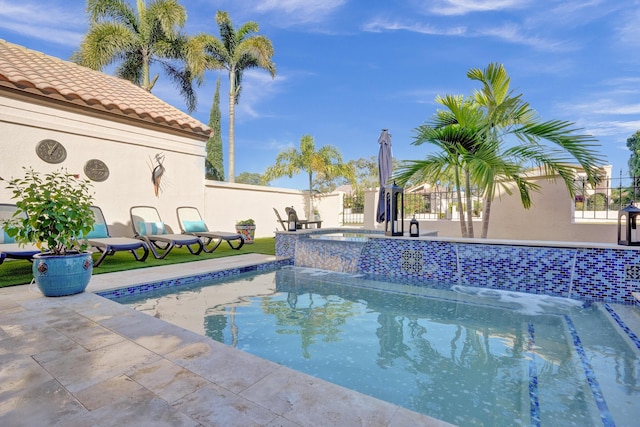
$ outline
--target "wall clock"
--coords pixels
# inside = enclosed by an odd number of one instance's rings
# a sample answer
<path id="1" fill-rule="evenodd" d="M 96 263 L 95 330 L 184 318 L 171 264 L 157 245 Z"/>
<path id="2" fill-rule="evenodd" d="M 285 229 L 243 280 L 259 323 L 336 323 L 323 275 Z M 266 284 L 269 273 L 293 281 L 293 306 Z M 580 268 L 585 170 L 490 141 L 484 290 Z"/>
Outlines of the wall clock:
<path id="1" fill-rule="evenodd" d="M 39 157 L 46 162 L 49 163 L 55 164 L 63 162 L 66 158 L 67 154 L 65 147 L 57 141 L 50 139 L 40 140 L 36 146 L 36 152 Z"/>
<path id="2" fill-rule="evenodd" d="M 109 170 L 107 166 L 103 161 L 96 159 L 91 159 L 85 163 L 84 170 L 84 174 L 92 180 L 97 182 L 101 182 L 106 180 L 109 176 Z"/>

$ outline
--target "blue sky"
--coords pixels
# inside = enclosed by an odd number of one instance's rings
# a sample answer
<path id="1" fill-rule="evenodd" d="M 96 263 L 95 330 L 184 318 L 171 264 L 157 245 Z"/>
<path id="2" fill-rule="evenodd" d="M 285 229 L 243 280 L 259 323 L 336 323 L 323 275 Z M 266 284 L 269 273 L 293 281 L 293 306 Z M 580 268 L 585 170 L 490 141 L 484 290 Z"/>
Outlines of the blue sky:
<path id="1" fill-rule="evenodd" d="M 429 0 L 364 1 L 346 0 L 182 0 L 188 14 L 187 33 L 208 32 L 219 36 L 214 17 L 218 9 L 228 12 L 235 26 L 251 20 L 260 24 L 260 33 L 270 38 L 275 46 L 276 79 L 261 70 L 245 72 L 240 102 L 236 109 L 236 172 L 264 172 L 283 148 L 298 146 L 302 134 L 312 134 L 317 146 L 335 145 L 346 160 L 377 155 L 380 130 L 387 127 L 392 134 L 393 156 L 400 160 L 419 159 L 428 154 L 429 146 L 413 146 L 414 129 L 430 119 L 436 110 L 435 95 L 452 94 L 470 95 L 477 85 L 465 76 L 469 68 L 483 68 L 492 62 L 503 63 L 511 78 L 511 87 L 535 108 L 543 119 L 570 120 L 599 140 L 601 153 L 613 167 L 613 176 L 628 175 L 626 139 L 640 128 L 640 2 L 632 0 Z M 84 0 L 0 0 L 0 38 L 67 60 L 79 44 L 88 27 Z M 198 88 L 198 107 L 193 116 L 207 124 L 217 77 L 221 77 L 222 134 L 225 147 L 225 172 L 228 131 L 227 75 L 223 72 L 208 72 L 205 84 Z M 161 77 L 153 93 L 183 111 L 185 104 L 166 78 Z M 305 176 L 275 180 L 273 186 L 305 188 Z"/>

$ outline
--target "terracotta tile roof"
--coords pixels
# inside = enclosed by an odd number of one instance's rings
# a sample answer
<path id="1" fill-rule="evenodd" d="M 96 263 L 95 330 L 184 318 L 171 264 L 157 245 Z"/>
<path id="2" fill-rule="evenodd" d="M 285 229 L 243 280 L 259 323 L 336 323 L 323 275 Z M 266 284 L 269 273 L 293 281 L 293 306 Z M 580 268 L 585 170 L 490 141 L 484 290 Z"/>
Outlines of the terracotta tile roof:
<path id="1" fill-rule="evenodd" d="M 210 130 L 207 126 L 185 113 L 161 100 L 145 90 L 128 81 L 35 51 L 0 39 L 0 91 L 7 88 L 56 100 L 99 111 L 118 114 L 126 117 L 205 136 L 209 135 Z"/>

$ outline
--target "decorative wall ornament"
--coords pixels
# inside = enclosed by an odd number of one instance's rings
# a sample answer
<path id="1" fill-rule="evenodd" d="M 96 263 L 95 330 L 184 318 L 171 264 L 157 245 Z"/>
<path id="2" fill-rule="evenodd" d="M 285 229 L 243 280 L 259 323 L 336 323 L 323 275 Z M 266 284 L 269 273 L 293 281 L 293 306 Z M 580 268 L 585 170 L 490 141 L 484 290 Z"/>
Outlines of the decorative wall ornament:
<path id="1" fill-rule="evenodd" d="M 84 170 L 85 175 L 90 179 L 97 182 L 101 182 L 106 180 L 109 176 L 109 170 L 106 164 L 102 161 L 98 159 L 91 159 L 85 163 Z"/>
<path id="2" fill-rule="evenodd" d="M 162 189 L 161 182 L 162 177 L 165 172 L 165 168 L 163 165 L 164 157 L 165 157 L 163 153 L 159 153 L 155 155 L 155 161 L 151 159 L 152 174 L 151 178 L 154 188 L 154 193 L 157 198 L 159 193 Z"/>
<path id="3" fill-rule="evenodd" d="M 35 150 L 37 155 L 44 161 L 48 163 L 56 164 L 61 163 L 66 159 L 67 155 L 66 149 L 62 144 L 57 141 L 50 139 L 44 139 L 37 143 Z"/>

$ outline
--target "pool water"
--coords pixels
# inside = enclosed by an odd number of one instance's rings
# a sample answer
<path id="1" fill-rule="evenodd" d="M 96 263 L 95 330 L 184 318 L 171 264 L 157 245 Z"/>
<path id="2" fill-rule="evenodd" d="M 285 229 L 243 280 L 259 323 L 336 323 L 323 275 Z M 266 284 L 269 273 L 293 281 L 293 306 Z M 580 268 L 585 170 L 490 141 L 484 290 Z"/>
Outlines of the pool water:
<path id="1" fill-rule="evenodd" d="M 344 274 L 297 267 L 285 267 L 268 273 L 250 273 L 203 285 L 167 289 L 118 298 L 119 302 L 258 356 L 343 386 L 445 421 L 464 426 L 552 425 L 556 426 L 635 425 L 640 416 L 640 352 L 635 341 L 624 335 L 607 310 L 610 306 L 598 304 L 587 305 L 570 299 L 437 284 L 427 287 L 418 287 Z"/>

